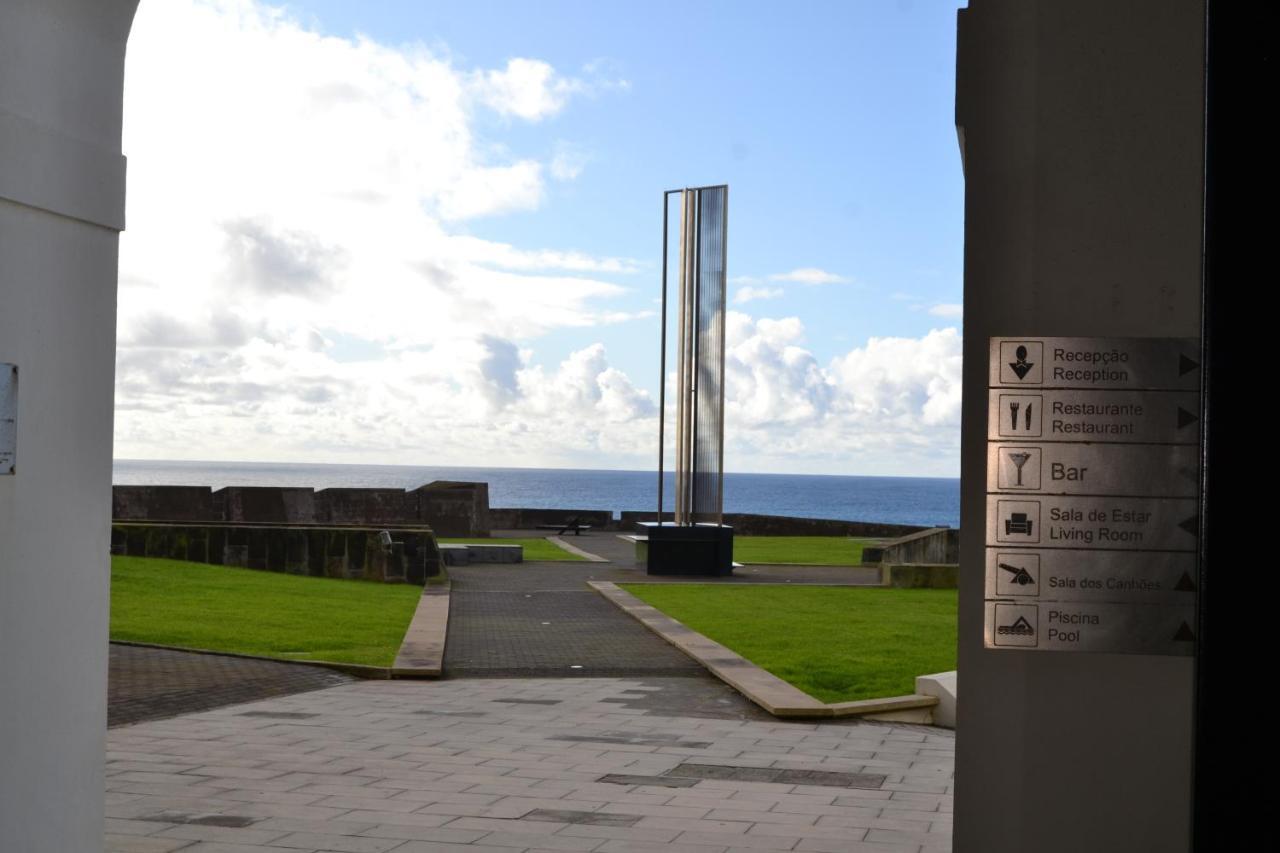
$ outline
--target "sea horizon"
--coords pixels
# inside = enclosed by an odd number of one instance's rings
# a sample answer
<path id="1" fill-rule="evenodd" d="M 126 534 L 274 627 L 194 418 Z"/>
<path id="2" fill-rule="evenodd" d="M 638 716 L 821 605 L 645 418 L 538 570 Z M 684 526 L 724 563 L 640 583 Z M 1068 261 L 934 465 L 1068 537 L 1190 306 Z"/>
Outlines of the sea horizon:
<path id="1" fill-rule="evenodd" d="M 231 486 L 264 486 L 324 488 L 415 488 L 436 480 L 478 481 L 488 483 L 491 507 L 509 507 L 619 511 L 656 509 L 657 505 L 656 470 L 395 465 L 382 464 L 115 459 L 113 463 L 113 485 L 181 485 L 220 488 Z M 724 512 L 920 525 L 959 527 L 959 478 L 853 475 L 725 472 Z M 670 511 L 672 472 L 666 472 L 664 509 Z"/>

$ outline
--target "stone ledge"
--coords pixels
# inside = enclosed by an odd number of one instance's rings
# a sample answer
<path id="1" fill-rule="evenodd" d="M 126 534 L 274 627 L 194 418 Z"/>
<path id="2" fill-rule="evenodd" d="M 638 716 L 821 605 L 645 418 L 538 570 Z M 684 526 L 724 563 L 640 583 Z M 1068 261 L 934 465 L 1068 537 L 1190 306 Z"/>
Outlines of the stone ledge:
<path id="1" fill-rule="evenodd" d="M 448 582 L 425 588 L 390 671 L 392 678 L 437 678 L 443 674 L 443 661 L 447 636 L 450 605 L 450 586 Z"/>
<path id="2" fill-rule="evenodd" d="M 610 561 L 605 558 L 595 554 L 590 553 L 567 542 L 559 536 L 548 536 L 546 540 L 567 551 L 580 557 L 589 562 L 602 562 L 606 563 Z"/>
<path id="3" fill-rule="evenodd" d="M 957 671 L 952 671 L 919 676 L 915 680 L 916 693 L 938 697 L 939 703 L 934 713 L 936 725 L 954 729 L 956 724 L 957 684 Z"/>
<path id="4" fill-rule="evenodd" d="M 831 704 L 823 703 L 747 660 L 724 646 L 696 632 L 610 582 L 588 581 L 588 585 L 618 607 L 696 661 L 772 715 L 782 718 L 827 718 L 853 716 L 886 721 L 931 723 L 931 710 L 940 703 L 936 696 L 913 695 Z"/>

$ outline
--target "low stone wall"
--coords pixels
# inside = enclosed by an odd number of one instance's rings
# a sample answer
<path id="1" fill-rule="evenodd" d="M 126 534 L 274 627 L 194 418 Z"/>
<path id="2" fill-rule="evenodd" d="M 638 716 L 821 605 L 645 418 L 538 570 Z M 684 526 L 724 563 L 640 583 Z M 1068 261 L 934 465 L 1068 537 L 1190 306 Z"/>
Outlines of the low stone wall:
<path id="1" fill-rule="evenodd" d="M 738 513 L 725 513 L 724 522 L 734 528 L 735 535 L 758 536 L 849 536 L 863 538 L 899 537 L 925 530 L 921 526 L 805 518 Z M 620 528 L 633 531 L 637 522 L 656 521 L 656 512 L 623 511 L 621 515 Z"/>
<path id="2" fill-rule="evenodd" d="M 169 486 L 113 486 L 113 519 L 118 522 L 203 522 L 213 524 L 246 524 L 351 526 L 429 526 L 437 535 L 449 537 L 488 536 L 492 530 L 536 530 L 541 525 L 562 524 L 572 518 L 599 531 L 634 531 L 637 522 L 657 520 L 654 511 L 623 511 L 617 520 L 609 510 L 522 508 L 490 508 L 487 483 L 437 481 L 413 490 L 332 488 L 316 491 L 306 488 L 274 487 L 228 487 L 214 491 L 207 487 Z M 954 562 L 951 539 L 938 544 L 931 536 L 939 530 L 910 525 L 737 513 L 724 515 L 737 535 L 840 536 L 897 539 L 904 549 L 897 555 L 884 555 L 893 562 Z M 924 535 L 925 542 L 907 541 L 914 535 Z"/>
<path id="3" fill-rule="evenodd" d="M 897 564 L 885 563 L 881 566 L 883 586 L 898 588 L 919 588 L 952 589 L 958 588 L 959 566 L 955 564 Z"/>
<path id="4" fill-rule="evenodd" d="M 208 487 L 182 486 L 113 486 L 112 501 L 112 519 L 144 520 L 151 519 L 174 521 L 209 521 L 223 519 L 221 509 L 214 509 L 213 490 Z"/>
<path id="5" fill-rule="evenodd" d="M 875 562 L 902 564 L 959 564 L 959 530 L 954 528 L 931 528 L 884 543 L 880 557 Z M 864 560 L 869 561 L 865 555 Z"/>
<path id="6" fill-rule="evenodd" d="M 228 487 L 215 491 L 207 487 L 169 486 L 113 486 L 113 519 L 118 522 L 200 522 L 219 524 L 406 526 L 426 525 L 441 536 L 487 536 L 490 530 L 487 484 L 438 481 L 410 491 L 398 489 L 313 489 L 286 487 Z"/>
<path id="7" fill-rule="evenodd" d="M 429 528 L 390 529 L 393 544 L 387 550 L 380 538 L 381 529 L 345 527 L 252 525 L 134 523 L 112 523 L 112 554 L 172 559 L 320 577 L 360 579 L 421 585 L 444 570 L 435 534 Z"/>
<path id="8" fill-rule="evenodd" d="M 524 508 L 493 508 L 488 511 L 492 529 L 505 530 L 533 530 L 544 524 L 562 524 L 576 517 L 580 524 L 589 525 L 595 530 L 618 530 L 619 526 L 611 511 L 595 510 Z"/>

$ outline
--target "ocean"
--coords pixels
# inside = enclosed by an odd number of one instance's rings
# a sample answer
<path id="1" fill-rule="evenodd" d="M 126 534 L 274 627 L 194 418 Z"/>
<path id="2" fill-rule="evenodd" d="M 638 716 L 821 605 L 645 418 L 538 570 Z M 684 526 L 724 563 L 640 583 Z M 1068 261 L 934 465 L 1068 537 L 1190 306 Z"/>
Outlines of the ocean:
<path id="1" fill-rule="evenodd" d="M 413 488 L 437 480 L 482 481 L 488 483 L 491 507 L 552 508 L 608 510 L 648 510 L 656 508 L 656 472 L 600 470 L 443 467 L 371 465 L 115 460 L 113 482 L 122 485 L 270 486 L 326 488 Z M 773 515 L 934 526 L 959 527 L 959 479 L 942 478 L 882 477 L 725 473 L 724 511 Z M 664 495 L 672 495 L 670 477 Z"/>

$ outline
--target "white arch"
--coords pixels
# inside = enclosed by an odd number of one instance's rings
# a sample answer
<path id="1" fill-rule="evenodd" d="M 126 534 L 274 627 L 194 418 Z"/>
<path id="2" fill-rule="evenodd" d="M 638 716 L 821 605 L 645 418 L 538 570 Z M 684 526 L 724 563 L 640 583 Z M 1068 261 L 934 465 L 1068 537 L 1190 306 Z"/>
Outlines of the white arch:
<path id="1" fill-rule="evenodd" d="M 19 366 L 15 473 L 0 474 L 0 850 L 51 853 L 103 849 L 102 769 L 105 749 L 109 599 L 109 539 L 118 233 L 124 226 L 124 161 L 120 151 L 125 46 L 138 0 L 0 0 L 0 362 Z"/>

